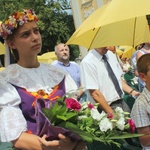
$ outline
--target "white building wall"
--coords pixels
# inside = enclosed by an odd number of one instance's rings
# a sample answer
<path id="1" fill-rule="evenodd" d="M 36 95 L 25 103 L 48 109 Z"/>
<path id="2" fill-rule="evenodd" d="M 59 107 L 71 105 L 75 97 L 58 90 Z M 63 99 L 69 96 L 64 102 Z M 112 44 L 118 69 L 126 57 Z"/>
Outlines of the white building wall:
<path id="1" fill-rule="evenodd" d="M 93 12 L 98 8 L 101 7 L 101 6 L 111 0 L 71 0 L 71 4 L 72 12 L 74 20 L 75 28 L 77 29 L 86 18 Z M 79 46 L 80 52 L 82 57 L 84 57 L 87 53 L 87 49 L 85 47 Z"/>

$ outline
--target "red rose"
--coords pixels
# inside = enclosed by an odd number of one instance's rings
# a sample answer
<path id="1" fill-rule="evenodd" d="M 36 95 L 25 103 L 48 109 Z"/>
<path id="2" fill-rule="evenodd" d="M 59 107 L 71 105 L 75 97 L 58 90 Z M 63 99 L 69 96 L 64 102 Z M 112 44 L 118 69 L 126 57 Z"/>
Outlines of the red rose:
<path id="1" fill-rule="evenodd" d="M 67 108 L 70 109 L 74 109 L 72 110 L 78 111 L 82 108 L 81 107 L 80 103 L 76 100 L 72 98 L 66 98 L 65 100 Z"/>
<path id="2" fill-rule="evenodd" d="M 91 102 L 90 104 L 89 102 L 88 107 L 90 109 L 94 108 L 94 106 Z"/>
<path id="3" fill-rule="evenodd" d="M 130 132 L 133 133 L 134 133 L 135 129 L 135 125 L 133 120 L 131 118 L 130 120 L 129 118 L 128 123 L 130 127 Z"/>
<path id="4" fill-rule="evenodd" d="M 107 118 L 112 119 L 114 118 L 114 114 L 113 114 L 109 112 L 107 114 Z"/>

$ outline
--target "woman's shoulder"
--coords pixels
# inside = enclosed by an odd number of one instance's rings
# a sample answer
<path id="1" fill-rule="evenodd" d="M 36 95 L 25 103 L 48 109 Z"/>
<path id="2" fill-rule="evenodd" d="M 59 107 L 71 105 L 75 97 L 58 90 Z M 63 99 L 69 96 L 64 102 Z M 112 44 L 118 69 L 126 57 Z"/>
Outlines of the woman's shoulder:
<path id="1" fill-rule="evenodd" d="M 18 72 L 19 70 L 19 69 L 16 64 L 12 64 L 6 67 L 5 68 L 5 69 L 0 72 L 0 76 L 3 77 L 5 77 L 6 79 L 6 77 L 11 75 L 14 74 L 15 75 L 17 70 Z"/>
<path id="2" fill-rule="evenodd" d="M 44 70 L 46 70 L 50 73 L 48 74 L 58 74 L 63 75 L 63 76 L 67 74 L 64 70 L 59 68 L 54 65 L 50 64 L 40 63 L 40 68 Z"/>
<path id="3" fill-rule="evenodd" d="M 22 73 L 22 71 L 20 67 L 16 64 L 12 64 L 8 66 L 4 69 L 4 70 L 0 72 L 0 78 L 4 81 L 8 83 L 13 84 L 15 85 L 16 82 L 16 84 L 20 81 L 18 80 L 21 80 L 20 76 Z"/>
<path id="4" fill-rule="evenodd" d="M 68 73 L 62 69 L 54 65 L 41 63 L 40 66 L 41 69 L 47 71 L 45 73 L 52 78 L 54 78 L 56 80 L 57 79 L 61 80 L 63 78 L 67 75 L 68 75 Z"/>
<path id="5" fill-rule="evenodd" d="M 63 70 L 56 68 L 56 67 L 49 64 L 40 63 L 40 66 L 37 68 L 24 68 L 16 64 L 9 65 L 6 69 L 1 72 L 0 73 L 0 77 L 7 81 L 8 82 L 15 85 L 22 87 L 32 87 L 39 83 L 43 84 L 47 83 L 47 85 L 51 85 L 52 86 L 58 84 L 63 79 L 66 74 Z"/>

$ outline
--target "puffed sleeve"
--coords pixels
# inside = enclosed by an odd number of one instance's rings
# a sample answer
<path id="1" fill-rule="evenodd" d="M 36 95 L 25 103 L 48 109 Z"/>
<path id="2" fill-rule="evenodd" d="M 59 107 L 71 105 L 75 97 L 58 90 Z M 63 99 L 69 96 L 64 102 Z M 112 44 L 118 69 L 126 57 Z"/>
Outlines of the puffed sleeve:
<path id="1" fill-rule="evenodd" d="M 19 107 L 19 105 L 21 101 L 19 96 L 15 88 L 10 84 L 3 81 L 0 81 L 0 142 L 9 142 L 14 140 L 18 138 L 23 131 L 26 131 L 27 125 L 26 126 L 26 121 L 23 116 L 22 113 L 22 112 Z"/>

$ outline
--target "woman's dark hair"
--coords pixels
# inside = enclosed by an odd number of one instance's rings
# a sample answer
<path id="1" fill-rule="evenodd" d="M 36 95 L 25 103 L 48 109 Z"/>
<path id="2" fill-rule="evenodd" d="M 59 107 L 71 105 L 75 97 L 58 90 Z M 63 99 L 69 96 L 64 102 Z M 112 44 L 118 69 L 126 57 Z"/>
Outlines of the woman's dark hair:
<path id="1" fill-rule="evenodd" d="M 17 50 L 18 49 L 12 49 L 10 50 L 12 57 L 12 63 L 17 63 L 19 59 L 19 54 Z M 18 27 L 16 30 L 15 28 L 12 32 L 12 34 L 8 35 L 6 40 L 9 41 L 13 41 L 15 33 L 16 34 L 18 30 Z"/>

